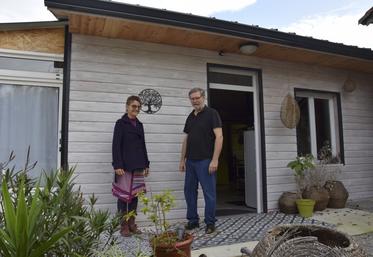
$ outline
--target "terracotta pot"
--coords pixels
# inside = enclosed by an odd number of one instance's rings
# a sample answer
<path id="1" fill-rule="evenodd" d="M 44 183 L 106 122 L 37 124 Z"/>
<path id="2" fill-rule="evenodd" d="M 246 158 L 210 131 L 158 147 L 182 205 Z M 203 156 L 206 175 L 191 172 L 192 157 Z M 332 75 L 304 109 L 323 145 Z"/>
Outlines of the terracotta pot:
<path id="1" fill-rule="evenodd" d="M 300 198 L 301 197 L 298 197 L 297 193 L 291 192 L 284 192 L 279 199 L 278 203 L 280 212 L 287 214 L 294 214 L 298 213 L 298 210 L 296 204 L 296 200 Z"/>
<path id="2" fill-rule="evenodd" d="M 329 208 L 345 208 L 346 203 L 349 196 L 349 194 L 345 187 L 341 181 L 327 181 L 324 187 L 326 188 L 326 189 L 329 193 L 330 197 L 328 205 Z"/>
<path id="3" fill-rule="evenodd" d="M 191 245 L 193 241 L 193 236 L 187 233 L 185 235 L 185 240 L 180 242 L 178 242 L 171 244 L 158 243 L 156 244 L 154 243 L 155 239 L 151 240 L 151 244 L 153 249 L 154 249 L 154 257 L 191 257 Z"/>
<path id="4" fill-rule="evenodd" d="M 307 198 L 312 199 L 316 201 L 316 203 L 314 207 L 314 211 L 321 211 L 327 208 L 329 201 L 329 192 L 324 188 L 317 188 L 313 187 L 309 189 L 306 189 L 303 193 L 303 198 Z"/>

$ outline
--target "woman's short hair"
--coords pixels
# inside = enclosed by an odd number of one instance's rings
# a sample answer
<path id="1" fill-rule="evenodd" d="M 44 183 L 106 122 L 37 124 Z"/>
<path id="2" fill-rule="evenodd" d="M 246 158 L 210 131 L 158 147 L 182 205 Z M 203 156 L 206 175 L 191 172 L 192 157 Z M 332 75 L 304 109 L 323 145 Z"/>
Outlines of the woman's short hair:
<path id="1" fill-rule="evenodd" d="M 131 96 L 129 96 L 126 101 L 126 105 L 130 105 L 132 102 L 136 101 L 140 103 L 141 106 L 141 101 L 139 97 L 134 95 Z"/>

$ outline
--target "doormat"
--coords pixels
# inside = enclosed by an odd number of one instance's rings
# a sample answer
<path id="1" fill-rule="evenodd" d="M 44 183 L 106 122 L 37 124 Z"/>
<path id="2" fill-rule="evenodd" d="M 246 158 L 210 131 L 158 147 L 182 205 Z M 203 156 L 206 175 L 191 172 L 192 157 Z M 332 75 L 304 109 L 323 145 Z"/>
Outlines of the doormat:
<path id="1" fill-rule="evenodd" d="M 315 212 L 313 218 L 320 221 L 329 223 L 334 224 L 336 229 L 349 235 L 358 235 L 373 232 L 373 213 L 367 212 L 365 211 L 346 208 L 341 209 L 328 209 L 319 212 Z"/>

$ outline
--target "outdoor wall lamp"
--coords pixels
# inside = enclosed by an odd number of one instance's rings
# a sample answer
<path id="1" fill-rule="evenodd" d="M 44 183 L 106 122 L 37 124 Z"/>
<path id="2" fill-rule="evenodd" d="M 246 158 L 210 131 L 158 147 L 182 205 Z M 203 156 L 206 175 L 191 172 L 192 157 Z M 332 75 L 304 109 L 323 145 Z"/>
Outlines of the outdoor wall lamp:
<path id="1" fill-rule="evenodd" d="M 240 45 L 239 49 L 242 54 L 246 54 L 248 55 L 252 54 L 256 51 L 259 46 L 258 43 L 254 42 L 247 42 L 249 43 L 245 43 L 241 45 Z"/>

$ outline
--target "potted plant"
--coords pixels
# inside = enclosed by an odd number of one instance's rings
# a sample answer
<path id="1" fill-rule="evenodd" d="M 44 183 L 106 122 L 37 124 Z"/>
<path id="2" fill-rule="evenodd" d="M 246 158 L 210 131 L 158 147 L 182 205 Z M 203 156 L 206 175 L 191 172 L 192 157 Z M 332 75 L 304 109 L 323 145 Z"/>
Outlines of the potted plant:
<path id="1" fill-rule="evenodd" d="M 297 187 L 297 192 L 299 197 L 300 198 L 296 200 L 296 204 L 300 215 L 304 217 L 311 217 L 313 213 L 313 209 L 316 202 L 312 199 L 304 199 L 302 196 L 303 192 L 306 187 L 305 175 L 307 171 L 315 167 L 314 161 L 314 157 L 311 155 L 307 155 L 305 156 L 297 156 L 296 159 L 288 163 L 287 167 L 292 169 L 294 173 L 294 176 Z"/>
<path id="2" fill-rule="evenodd" d="M 326 175 L 328 174 L 327 178 L 323 186 L 325 190 L 327 190 L 330 198 L 329 199 L 327 207 L 332 208 L 344 208 L 346 204 L 349 194 L 343 183 L 337 179 L 337 175 L 341 172 L 341 165 L 339 156 L 333 156 L 331 148 L 329 143 L 327 141 L 321 149 L 319 156 L 320 161 L 320 165 L 324 170 Z"/>
<path id="3" fill-rule="evenodd" d="M 328 141 L 326 141 L 320 151 L 318 155 L 318 162 L 313 169 L 311 169 L 307 172 L 305 180 L 306 180 L 306 187 L 303 193 L 303 197 L 312 199 L 316 201 L 314 209 L 316 211 L 321 211 L 327 208 L 329 201 L 329 193 L 327 189 L 325 189 L 325 185 L 328 180 L 334 180 L 335 172 L 330 168 L 333 167 L 329 164 L 338 162 L 338 158 L 332 157 L 332 152 Z"/>
<path id="4" fill-rule="evenodd" d="M 139 199 L 143 206 L 141 210 L 147 217 L 150 222 L 154 225 L 154 230 L 150 238 L 150 243 L 153 249 L 154 257 L 191 257 L 191 245 L 194 237 L 190 234 L 185 232 L 184 227 L 176 230 L 171 230 L 166 215 L 174 205 L 174 197 L 170 191 L 164 191 L 158 194 L 150 194 L 150 198 L 143 193 L 139 194 Z"/>
<path id="5" fill-rule="evenodd" d="M 328 173 L 324 165 L 317 164 L 314 168 L 308 171 L 305 177 L 306 182 L 306 186 L 303 192 L 302 197 L 315 200 L 314 211 L 321 211 L 327 208 L 329 201 L 329 192 L 324 187 L 328 177 Z"/>

